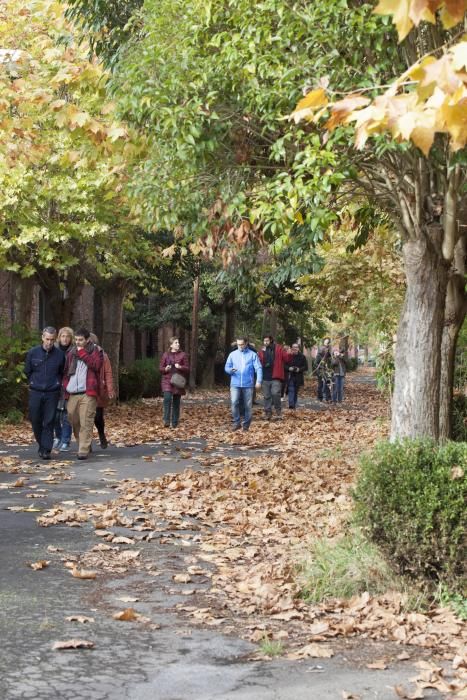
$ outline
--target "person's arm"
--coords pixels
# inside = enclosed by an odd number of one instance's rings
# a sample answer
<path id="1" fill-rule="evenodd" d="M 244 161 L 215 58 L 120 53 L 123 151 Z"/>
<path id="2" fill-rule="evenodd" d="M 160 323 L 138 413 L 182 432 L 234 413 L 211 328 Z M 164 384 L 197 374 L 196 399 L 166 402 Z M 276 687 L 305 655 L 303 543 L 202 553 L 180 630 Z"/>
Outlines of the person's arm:
<path id="1" fill-rule="evenodd" d="M 261 385 L 263 378 L 263 369 L 260 361 L 258 355 L 255 355 L 253 361 L 254 368 L 256 372 L 257 377 L 256 382 L 257 385 Z"/>
<path id="2" fill-rule="evenodd" d="M 26 356 L 24 371 L 27 378 L 29 381 L 32 372 L 31 355 L 31 350 L 29 350 Z"/>
<path id="3" fill-rule="evenodd" d="M 115 397 L 113 381 L 113 376 L 111 364 L 108 355 L 104 352 L 103 364 L 104 370 L 104 376 L 107 393 L 110 400 Z"/>
<path id="4" fill-rule="evenodd" d="M 90 353 L 84 348 L 79 348 L 77 352 L 80 360 L 84 361 L 88 368 L 93 370 L 97 372 L 101 369 L 103 361 L 103 357 L 102 352 L 96 348 Z"/>
<path id="5" fill-rule="evenodd" d="M 189 367 L 187 355 L 184 352 L 180 360 L 180 363 L 175 363 L 180 365 L 178 366 L 180 367 L 176 367 L 177 371 L 181 372 L 188 375 L 189 373 Z"/>
<path id="6" fill-rule="evenodd" d="M 166 368 L 166 367 L 168 363 L 167 357 L 167 353 L 163 353 L 161 358 L 159 367 L 160 371 L 165 373 L 167 371 Z"/>
<path id="7" fill-rule="evenodd" d="M 224 370 L 227 374 L 232 375 L 233 373 L 233 364 L 232 353 L 230 353 L 225 364 Z"/>

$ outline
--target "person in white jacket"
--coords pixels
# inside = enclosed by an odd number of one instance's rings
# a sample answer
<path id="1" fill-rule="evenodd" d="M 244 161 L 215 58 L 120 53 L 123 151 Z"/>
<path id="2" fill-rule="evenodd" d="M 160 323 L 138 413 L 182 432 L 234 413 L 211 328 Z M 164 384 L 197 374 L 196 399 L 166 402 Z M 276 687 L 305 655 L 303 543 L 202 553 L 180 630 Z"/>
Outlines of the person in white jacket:
<path id="1" fill-rule="evenodd" d="M 248 431 L 251 423 L 252 415 L 252 404 L 254 387 L 260 388 L 262 380 L 263 371 L 257 353 L 249 348 L 247 338 L 239 338 L 237 341 L 237 349 L 231 352 L 228 357 L 225 366 L 225 372 L 231 376 L 230 393 L 233 425 L 232 429 L 235 431 L 241 429 L 240 403 L 240 399 L 243 398 L 244 411 L 243 424 L 243 430 Z M 255 381 L 255 372 L 256 374 L 256 384 Z"/>

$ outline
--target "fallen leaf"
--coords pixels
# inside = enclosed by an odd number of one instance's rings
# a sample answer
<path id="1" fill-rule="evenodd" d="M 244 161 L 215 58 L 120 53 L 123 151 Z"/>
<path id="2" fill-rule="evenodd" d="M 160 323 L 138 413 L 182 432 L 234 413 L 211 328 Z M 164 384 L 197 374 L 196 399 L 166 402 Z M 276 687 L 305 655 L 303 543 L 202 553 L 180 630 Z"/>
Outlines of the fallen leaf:
<path id="1" fill-rule="evenodd" d="M 95 646 L 94 642 L 78 639 L 72 639 L 64 641 L 58 641 L 53 643 L 52 648 L 54 650 L 82 649 L 89 649 Z"/>
<path id="2" fill-rule="evenodd" d="M 116 613 L 114 613 L 112 617 L 116 620 L 121 621 L 136 621 L 139 616 L 133 608 L 128 608 L 124 610 Z"/>
<path id="3" fill-rule="evenodd" d="M 87 623 L 91 623 L 95 621 L 93 617 L 90 617 L 82 615 L 72 615 L 65 618 L 66 621 L 72 622 Z"/>
<path id="4" fill-rule="evenodd" d="M 177 574 L 172 577 L 172 578 L 175 582 L 184 583 L 188 583 L 192 581 L 192 580 L 189 574 Z"/>
<path id="5" fill-rule="evenodd" d="M 387 663 L 383 660 L 382 659 L 368 664 L 366 664 L 366 668 L 376 670 L 384 670 L 388 668 L 388 667 Z"/>
<path id="6" fill-rule="evenodd" d="M 328 646 L 317 643 L 311 643 L 289 653 L 286 658 L 296 660 L 294 659 L 313 658 L 331 658 L 334 654 L 333 650 Z"/>
<path id="7" fill-rule="evenodd" d="M 75 564 L 71 570 L 71 572 L 72 576 L 77 578 L 84 579 L 95 579 L 97 575 L 96 571 L 82 569 L 78 569 L 78 568 Z"/>
<path id="8" fill-rule="evenodd" d="M 50 562 L 50 561 L 43 560 L 39 560 L 39 561 L 32 563 L 29 564 L 30 568 L 34 570 L 40 570 L 45 568 L 49 566 Z"/>

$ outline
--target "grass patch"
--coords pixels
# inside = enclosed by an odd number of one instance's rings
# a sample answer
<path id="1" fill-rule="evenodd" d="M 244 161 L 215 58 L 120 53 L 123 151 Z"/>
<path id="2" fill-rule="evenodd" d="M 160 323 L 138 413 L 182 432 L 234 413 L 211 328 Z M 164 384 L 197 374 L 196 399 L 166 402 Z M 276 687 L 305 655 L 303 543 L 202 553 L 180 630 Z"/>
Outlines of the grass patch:
<path id="1" fill-rule="evenodd" d="M 337 540 L 317 539 L 313 541 L 308 558 L 301 566 L 300 575 L 302 595 L 307 602 L 318 603 L 331 598 L 349 598 L 367 591 L 375 596 L 388 590 L 401 590 L 400 580 L 395 576 L 375 545 L 367 541 L 359 531 L 355 531 Z"/>
<path id="2" fill-rule="evenodd" d="M 259 643 L 260 648 L 263 654 L 272 657 L 280 656 L 283 653 L 284 649 L 283 643 L 279 640 L 271 640 L 265 636 Z"/>

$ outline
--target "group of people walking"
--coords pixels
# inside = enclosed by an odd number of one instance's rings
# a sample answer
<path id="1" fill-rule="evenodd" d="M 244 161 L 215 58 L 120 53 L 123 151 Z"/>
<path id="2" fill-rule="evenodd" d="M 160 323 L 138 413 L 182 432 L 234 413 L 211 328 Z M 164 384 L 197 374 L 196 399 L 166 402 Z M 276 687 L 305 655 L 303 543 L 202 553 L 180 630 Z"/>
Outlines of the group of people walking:
<path id="1" fill-rule="evenodd" d="M 69 451 L 72 433 L 78 444 L 77 459 L 87 459 L 92 449 L 93 426 L 97 428 L 101 447 L 105 449 L 109 445 L 105 434 L 104 409 L 115 395 L 110 360 L 98 343 L 98 338 L 83 327 L 74 332 L 67 326 L 58 331 L 49 326 L 43 329 L 41 345 L 34 347 L 27 353 L 25 371 L 29 384 L 29 415 L 41 458 L 50 459 L 53 447 L 63 452 Z M 228 355 L 224 370 L 230 377 L 230 395 L 233 430 L 249 430 L 252 418 L 255 390 L 262 389 L 264 401 L 264 416 L 266 420 L 282 420 L 282 399 L 286 392 L 290 411 L 296 409 L 299 392 L 308 369 L 308 361 L 296 342 L 288 349 L 277 343 L 270 334 L 263 339 L 262 349 L 257 352 L 246 337 L 237 338 L 235 349 Z M 176 429 L 179 423 L 181 398 L 185 393 L 189 374 L 189 365 L 186 353 L 181 350 L 179 337 L 172 337 L 160 361 L 161 385 L 163 396 L 163 427 Z M 317 377 L 317 398 L 321 401 L 342 402 L 346 368 L 344 356 L 339 350 L 332 351 L 330 337 L 325 339 L 317 354 L 313 372 Z"/>
<path id="2" fill-rule="evenodd" d="M 282 416 L 282 398 L 285 390 L 288 397 L 288 407 L 293 410 L 296 408 L 299 391 L 304 384 L 304 376 L 308 369 L 308 360 L 300 350 L 299 343 L 294 343 L 289 350 L 274 342 L 274 338 L 268 334 L 263 340 L 263 348 L 257 353 L 245 337 L 237 339 L 237 348 L 230 353 L 225 364 L 225 371 L 231 378 L 230 389 L 233 430 L 249 430 L 252 417 L 253 394 L 255 389 L 262 388 L 265 419 L 269 421 L 273 418 L 280 420 Z M 346 370 L 344 354 L 337 350 L 331 353 L 331 338 L 326 338 L 316 357 L 314 372 L 318 381 L 318 390 L 317 397 L 319 401 L 342 402 L 344 381 Z"/>
<path id="3" fill-rule="evenodd" d="M 94 424 L 98 431 L 101 447 L 106 448 L 108 444 L 105 434 L 104 409 L 114 394 L 112 371 L 109 357 L 98 344 L 97 337 L 82 327 L 75 332 L 66 326 L 58 332 L 51 325 L 43 329 L 41 344 L 29 350 L 26 357 L 25 372 L 29 385 L 29 414 L 40 457 L 47 460 L 51 458 L 51 452 L 54 447 L 63 452 L 68 451 L 72 432 L 78 444 L 78 459 L 87 459 L 92 449 L 92 433 Z"/>

